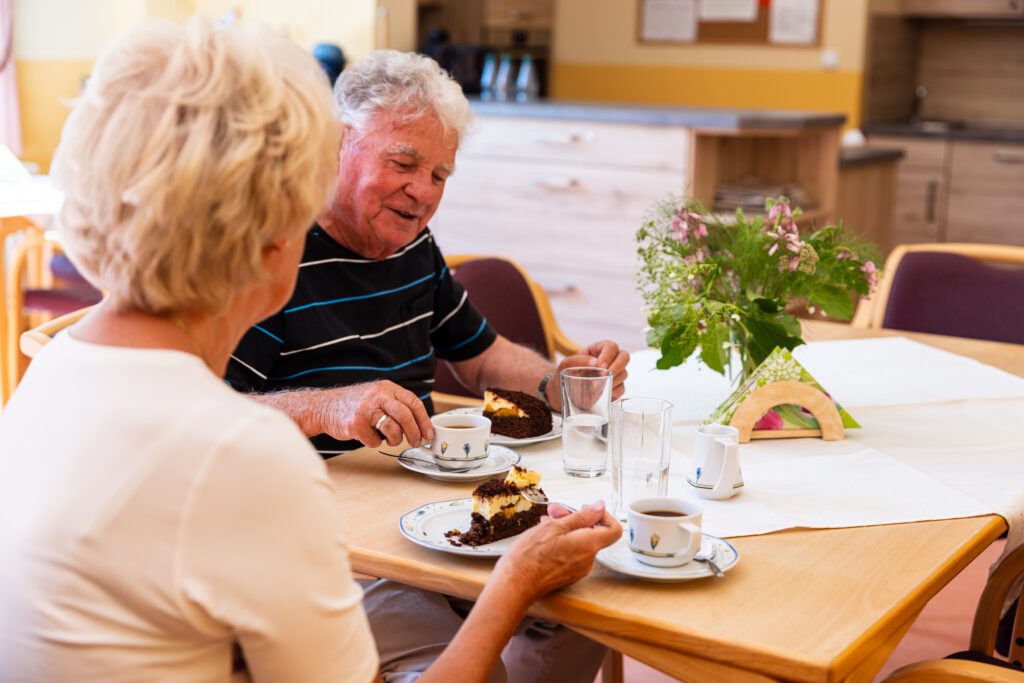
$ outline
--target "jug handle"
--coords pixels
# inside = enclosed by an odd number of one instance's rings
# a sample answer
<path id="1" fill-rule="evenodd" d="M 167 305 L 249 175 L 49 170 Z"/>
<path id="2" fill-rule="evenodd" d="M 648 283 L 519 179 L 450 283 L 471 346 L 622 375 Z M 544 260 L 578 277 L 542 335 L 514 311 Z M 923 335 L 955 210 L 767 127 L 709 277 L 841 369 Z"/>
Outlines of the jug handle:
<path id="1" fill-rule="evenodd" d="M 714 440 L 724 448 L 724 456 L 719 478 L 713 490 L 714 494 L 719 495 L 725 493 L 730 493 L 734 482 L 738 459 L 738 444 L 730 439 L 724 438 L 718 438 Z"/>

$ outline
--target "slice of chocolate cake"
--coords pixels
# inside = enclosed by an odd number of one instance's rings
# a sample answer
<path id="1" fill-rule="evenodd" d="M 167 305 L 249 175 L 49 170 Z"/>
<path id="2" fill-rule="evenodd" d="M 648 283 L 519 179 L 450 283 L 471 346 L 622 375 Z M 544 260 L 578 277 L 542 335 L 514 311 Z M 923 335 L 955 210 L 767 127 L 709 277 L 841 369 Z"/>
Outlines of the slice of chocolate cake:
<path id="1" fill-rule="evenodd" d="M 491 420 L 492 432 L 517 439 L 535 437 L 548 433 L 552 428 L 552 419 L 551 412 L 547 405 L 539 399 L 522 392 L 493 388 L 485 389 L 483 415 Z"/>
<path id="2" fill-rule="evenodd" d="M 482 545 L 518 534 L 539 523 L 541 518 L 547 511 L 547 505 L 533 503 L 521 495 L 521 490 L 528 487 L 537 488 L 540 480 L 540 474 L 514 465 L 505 479 L 494 479 L 483 482 L 472 493 L 471 528 L 458 537 L 458 542 L 472 546 Z"/>

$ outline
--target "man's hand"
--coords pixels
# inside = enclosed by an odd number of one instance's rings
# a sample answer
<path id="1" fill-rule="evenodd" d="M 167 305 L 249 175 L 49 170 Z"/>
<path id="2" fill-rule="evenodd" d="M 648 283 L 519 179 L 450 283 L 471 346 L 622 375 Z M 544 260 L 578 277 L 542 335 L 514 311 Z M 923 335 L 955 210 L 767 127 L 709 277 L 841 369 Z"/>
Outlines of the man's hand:
<path id="1" fill-rule="evenodd" d="M 367 447 L 378 447 L 385 439 L 390 447 L 402 443 L 403 436 L 411 446 L 419 446 L 423 441 L 434 439 L 434 431 L 423 403 L 411 392 L 390 381 L 379 381 L 331 389 L 322 390 L 317 422 L 320 431 L 340 440 L 357 439 Z M 376 426 L 380 422 L 379 432 Z"/>
<path id="2" fill-rule="evenodd" d="M 624 385 L 627 375 L 626 366 L 629 360 L 629 353 L 619 349 L 617 344 L 609 340 L 603 340 L 591 344 L 573 355 L 565 358 L 560 362 L 552 379 L 545 390 L 545 397 L 553 410 L 558 411 L 562 408 L 560 381 L 560 374 L 562 370 L 572 367 L 598 367 L 610 370 L 613 376 L 612 400 L 618 399 L 624 392 Z"/>

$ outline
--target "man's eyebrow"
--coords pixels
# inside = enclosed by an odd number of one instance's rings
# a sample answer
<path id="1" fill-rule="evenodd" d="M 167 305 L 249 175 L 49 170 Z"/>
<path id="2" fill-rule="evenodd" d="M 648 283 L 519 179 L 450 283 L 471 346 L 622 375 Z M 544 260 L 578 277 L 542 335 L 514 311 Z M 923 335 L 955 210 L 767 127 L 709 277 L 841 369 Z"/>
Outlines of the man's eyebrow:
<path id="1" fill-rule="evenodd" d="M 410 156 L 414 158 L 418 163 L 422 163 L 424 159 L 421 153 L 413 145 L 406 143 L 397 143 L 385 150 L 385 155 L 392 155 L 396 154 Z M 455 172 L 455 164 L 444 163 L 437 166 L 438 169 L 450 175 Z"/>
<path id="2" fill-rule="evenodd" d="M 397 143 L 386 149 L 386 154 L 390 155 L 393 154 L 405 155 L 414 157 L 418 161 L 422 161 L 423 158 L 419 151 L 412 145 L 407 143 Z"/>

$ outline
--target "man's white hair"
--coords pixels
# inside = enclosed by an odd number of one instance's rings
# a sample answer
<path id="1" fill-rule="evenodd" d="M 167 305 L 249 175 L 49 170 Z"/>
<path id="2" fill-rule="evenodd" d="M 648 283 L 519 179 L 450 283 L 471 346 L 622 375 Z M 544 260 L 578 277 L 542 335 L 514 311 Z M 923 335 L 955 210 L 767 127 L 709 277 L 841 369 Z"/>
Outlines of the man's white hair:
<path id="1" fill-rule="evenodd" d="M 334 94 L 339 119 L 358 135 L 367 131 L 375 115 L 381 111 L 407 122 L 432 114 L 438 118 L 446 131 L 454 132 L 457 144 L 461 142 L 472 124 L 472 112 L 460 86 L 433 60 L 423 55 L 393 50 L 376 50 L 343 72 L 335 83 Z"/>

